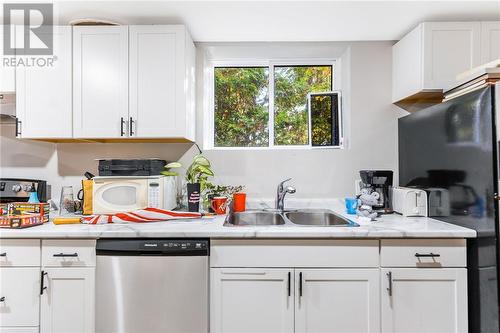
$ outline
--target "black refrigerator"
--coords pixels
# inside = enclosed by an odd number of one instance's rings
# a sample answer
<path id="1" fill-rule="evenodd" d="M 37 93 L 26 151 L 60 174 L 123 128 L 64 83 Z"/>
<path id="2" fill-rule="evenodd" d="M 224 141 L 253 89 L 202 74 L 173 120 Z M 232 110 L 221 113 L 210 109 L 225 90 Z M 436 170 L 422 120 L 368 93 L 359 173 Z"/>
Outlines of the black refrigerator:
<path id="1" fill-rule="evenodd" d="M 499 134 L 495 125 L 495 117 L 500 121 L 500 81 L 494 85 L 490 85 L 401 118 L 398 123 L 399 163 L 399 186 L 417 187 L 427 191 L 429 216 L 439 220 L 477 230 L 477 238 L 467 240 L 469 332 L 500 332 L 499 319 L 499 231 L 498 182 L 499 166 L 498 162 Z"/>

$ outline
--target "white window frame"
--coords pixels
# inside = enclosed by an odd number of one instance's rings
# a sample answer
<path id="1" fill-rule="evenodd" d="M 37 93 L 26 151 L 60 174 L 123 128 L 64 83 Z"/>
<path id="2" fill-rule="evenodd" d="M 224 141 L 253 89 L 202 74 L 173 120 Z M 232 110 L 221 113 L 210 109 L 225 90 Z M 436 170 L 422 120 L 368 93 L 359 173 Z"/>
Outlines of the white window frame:
<path id="1" fill-rule="evenodd" d="M 320 92 L 308 93 L 307 98 L 308 125 L 308 129 L 309 145 L 312 149 L 339 148 L 343 147 L 343 124 L 342 101 L 342 94 L 340 90 L 330 90 L 332 91 Z M 338 128 L 339 142 L 337 146 L 312 146 L 312 121 L 311 98 L 312 96 L 323 95 L 331 95 L 336 93 L 338 100 L 338 120 L 339 124 Z"/>
<path id="2" fill-rule="evenodd" d="M 332 91 L 336 91 L 340 81 L 337 65 L 338 59 L 323 59 L 315 58 L 313 59 L 273 59 L 269 60 L 255 59 L 235 59 L 215 60 L 209 61 L 205 68 L 204 93 L 204 106 L 203 145 L 205 150 L 267 150 L 280 149 L 284 150 L 295 149 L 339 149 L 343 148 L 343 130 L 340 131 L 339 146 L 327 146 L 315 147 L 311 146 L 310 127 L 308 123 L 309 139 L 309 143 L 305 145 L 274 145 L 274 68 L 281 66 L 332 66 Z M 269 146 L 259 147 L 219 147 L 215 146 L 215 131 L 214 124 L 215 103 L 214 99 L 215 95 L 215 82 L 214 71 L 216 67 L 269 67 L 269 118 L 268 122 L 269 140 Z M 339 122 L 339 128 L 343 127 L 341 115 Z M 341 113 L 342 107 L 338 112 Z"/>

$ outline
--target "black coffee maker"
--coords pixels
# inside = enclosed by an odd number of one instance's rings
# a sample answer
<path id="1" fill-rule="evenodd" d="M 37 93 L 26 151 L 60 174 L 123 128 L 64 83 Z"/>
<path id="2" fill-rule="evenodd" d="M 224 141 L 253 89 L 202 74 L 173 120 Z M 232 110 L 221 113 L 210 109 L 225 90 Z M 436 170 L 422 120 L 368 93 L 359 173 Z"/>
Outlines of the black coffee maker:
<path id="1" fill-rule="evenodd" d="M 384 214 L 393 213 L 392 206 L 392 201 L 390 197 L 391 190 L 393 183 L 393 171 L 385 170 L 361 170 L 360 175 L 362 183 L 362 188 L 369 188 L 373 191 L 376 191 L 379 195 L 378 203 L 372 207 L 375 211 Z"/>

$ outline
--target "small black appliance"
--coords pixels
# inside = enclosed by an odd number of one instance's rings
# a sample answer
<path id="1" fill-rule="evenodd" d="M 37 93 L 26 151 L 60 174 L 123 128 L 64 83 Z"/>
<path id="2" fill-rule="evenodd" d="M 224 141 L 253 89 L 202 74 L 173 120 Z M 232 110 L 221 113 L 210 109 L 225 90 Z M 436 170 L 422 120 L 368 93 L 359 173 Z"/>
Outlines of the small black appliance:
<path id="1" fill-rule="evenodd" d="M 370 188 L 380 194 L 379 195 L 378 204 L 372 207 L 376 211 L 383 214 L 391 213 L 393 212 L 392 208 L 390 195 L 393 182 L 393 171 L 387 170 L 361 170 L 360 175 L 363 188 Z"/>

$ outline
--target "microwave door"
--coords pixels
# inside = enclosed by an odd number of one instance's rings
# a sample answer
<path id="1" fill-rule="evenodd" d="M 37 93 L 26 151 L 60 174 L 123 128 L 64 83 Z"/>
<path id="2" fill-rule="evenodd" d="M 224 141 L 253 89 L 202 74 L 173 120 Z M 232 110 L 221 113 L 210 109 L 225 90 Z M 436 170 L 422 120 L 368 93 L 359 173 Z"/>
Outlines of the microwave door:
<path id="1" fill-rule="evenodd" d="M 110 182 L 105 181 L 101 184 L 97 185 L 98 187 L 95 192 L 94 204 L 94 213 L 101 214 L 109 214 L 121 212 L 125 212 L 143 208 L 148 205 L 148 200 L 147 195 L 148 191 L 147 186 L 147 180 L 124 180 L 119 182 L 115 180 Z"/>

